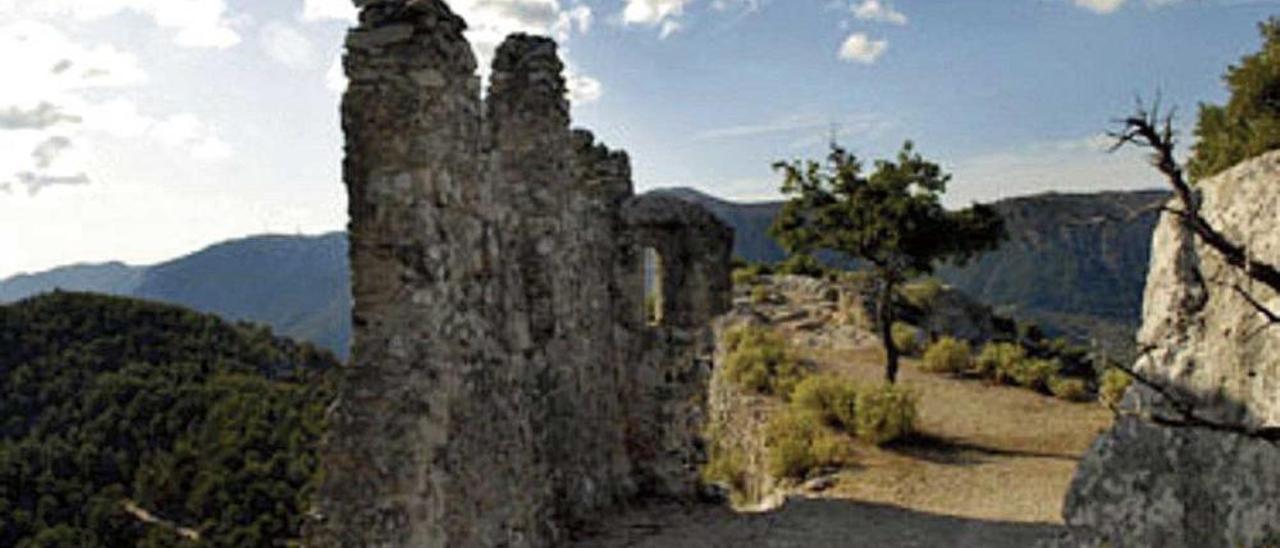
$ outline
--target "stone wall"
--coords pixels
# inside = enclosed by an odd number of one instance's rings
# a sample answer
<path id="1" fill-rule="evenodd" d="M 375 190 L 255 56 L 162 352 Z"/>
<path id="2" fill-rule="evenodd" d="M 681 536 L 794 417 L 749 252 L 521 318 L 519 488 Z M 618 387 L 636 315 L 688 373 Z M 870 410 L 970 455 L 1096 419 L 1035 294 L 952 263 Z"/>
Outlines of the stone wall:
<path id="1" fill-rule="evenodd" d="M 1199 428 L 1157 426 L 1145 418 L 1160 416 L 1177 420 L 1164 398 L 1148 388 L 1131 388 L 1122 406 L 1128 414 L 1096 442 L 1079 466 L 1064 508 L 1064 517 L 1072 531 L 1071 546 L 1280 546 L 1280 446 L 1257 438 Z M 1184 229 L 1178 218 L 1165 213 L 1155 233 L 1139 343 L 1150 350 L 1134 367 L 1196 406 L 1196 414 L 1214 421 L 1253 429 L 1280 427 L 1280 325 L 1272 325 L 1235 290 L 1239 287 L 1274 311 L 1280 311 L 1280 296 L 1249 279 Z M 1246 246 L 1253 258 L 1280 265 L 1280 155 L 1279 151 L 1250 160 L 1200 184 L 1205 218 L 1231 239 Z"/>
<path id="2" fill-rule="evenodd" d="M 314 546 L 549 546 L 563 541 L 574 527 L 632 498 L 646 495 L 684 497 L 696 494 L 702 415 L 714 341 L 708 324 L 729 306 L 731 230 L 698 208 L 653 197 L 634 197 L 627 156 L 597 144 L 587 131 L 571 130 L 561 63 L 552 40 L 512 35 L 496 52 L 489 89 L 483 100 L 472 49 L 462 34 L 466 24 L 440 0 L 357 0 L 361 23 L 348 34 L 345 67 L 351 83 L 341 107 L 347 142 L 344 176 L 349 192 L 354 311 L 354 353 L 332 413 L 324 461 L 325 476 L 308 540 Z M 662 255 L 663 324 L 650 326 L 645 316 L 642 248 L 653 247 Z"/>

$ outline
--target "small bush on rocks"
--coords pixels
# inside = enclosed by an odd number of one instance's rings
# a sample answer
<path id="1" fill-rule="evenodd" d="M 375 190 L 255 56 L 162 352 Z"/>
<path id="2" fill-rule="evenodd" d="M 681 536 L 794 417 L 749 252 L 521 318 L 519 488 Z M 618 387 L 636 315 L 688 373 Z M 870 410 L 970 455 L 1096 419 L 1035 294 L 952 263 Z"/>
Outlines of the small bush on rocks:
<path id="1" fill-rule="evenodd" d="M 917 395 L 908 388 L 886 384 L 862 391 L 859 395 L 857 402 L 856 432 L 859 438 L 876 445 L 883 445 L 911 434 L 914 430 L 917 413 Z"/>
<path id="2" fill-rule="evenodd" d="M 1109 368 L 1102 374 L 1099 390 L 1099 402 L 1108 407 L 1113 407 L 1118 406 L 1123 398 L 1125 393 L 1132 383 L 1132 378 L 1125 372 L 1115 368 Z"/>
<path id="3" fill-rule="evenodd" d="M 914 356 L 918 355 L 920 351 L 919 336 L 919 329 L 904 322 L 895 322 L 891 329 L 891 336 L 894 345 L 903 356 Z"/>
<path id="4" fill-rule="evenodd" d="M 1056 397 L 1063 400 L 1077 402 L 1086 401 L 1090 399 L 1086 384 L 1083 379 L 1078 379 L 1056 376 L 1051 378 L 1048 384 L 1050 392 Z"/>
<path id="5" fill-rule="evenodd" d="M 772 477 L 804 480 L 816 467 L 837 466 L 847 463 L 852 457 L 849 440 L 826 427 L 818 415 L 792 406 L 776 412 L 770 419 L 765 428 L 766 462 L 767 471 Z"/>
<path id="6" fill-rule="evenodd" d="M 778 334 L 765 328 L 753 326 L 743 326 L 731 330 L 723 337 L 726 346 L 725 375 L 729 381 L 754 392 L 788 399 L 796 386 L 805 376 L 804 368 L 789 351 L 783 338 Z"/>
<path id="7" fill-rule="evenodd" d="M 1056 376 L 1061 367 L 1055 360 L 1030 359 L 1017 362 L 1008 375 L 1014 383 L 1020 386 L 1039 391 L 1048 391 L 1050 380 Z"/>
<path id="8" fill-rule="evenodd" d="M 858 384 L 852 379 L 834 375 L 817 375 L 808 377 L 798 384 L 791 397 L 792 406 L 800 410 L 815 414 L 827 425 L 852 433 L 856 431 L 856 418 L 857 400 L 860 390 Z"/>
<path id="9" fill-rule="evenodd" d="M 944 337 L 931 345 L 925 352 L 923 358 L 923 368 L 927 371 L 935 373 L 945 373 L 956 374 L 968 370 L 972 364 L 971 349 L 968 342 L 949 337 Z"/>
<path id="10" fill-rule="evenodd" d="M 768 303 L 770 296 L 770 294 L 767 288 L 763 286 L 755 286 L 751 292 L 750 299 L 752 304 L 758 305 Z"/>
<path id="11" fill-rule="evenodd" d="M 1016 368 L 1017 364 L 1025 360 L 1025 352 L 1020 346 L 1013 343 L 990 343 L 985 346 L 974 363 L 976 372 L 985 377 L 993 379 L 999 382 L 1006 382 L 1010 373 Z"/>
<path id="12" fill-rule="evenodd" d="M 736 268 L 732 273 L 732 282 L 734 286 L 748 286 L 756 284 L 759 280 L 759 269 L 751 267 Z"/>

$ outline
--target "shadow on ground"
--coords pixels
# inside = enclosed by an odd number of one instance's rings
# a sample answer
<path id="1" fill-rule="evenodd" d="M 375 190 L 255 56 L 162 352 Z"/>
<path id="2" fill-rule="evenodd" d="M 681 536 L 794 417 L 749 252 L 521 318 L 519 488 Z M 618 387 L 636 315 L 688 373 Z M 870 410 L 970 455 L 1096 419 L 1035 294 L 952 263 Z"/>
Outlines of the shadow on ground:
<path id="1" fill-rule="evenodd" d="M 990 447 L 929 433 L 918 433 L 906 439 L 886 447 L 895 452 L 937 464 L 963 466 L 979 465 L 990 461 L 992 457 L 1017 457 L 1059 460 L 1075 463 L 1079 461 L 1080 455 L 1049 452 L 1009 449 Z"/>
<path id="2" fill-rule="evenodd" d="M 768 513 L 740 514 L 723 507 L 663 505 L 633 510 L 598 527 L 572 545 L 579 548 L 612 548 L 629 547 L 652 548 L 735 548 L 756 547 L 781 548 L 868 547 L 885 548 L 908 547 L 959 547 L 1024 548 L 1062 532 L 1061 526 L 1051 524 L 1017 523 L 969 519 L 907 510 L 899 507 L 832 499 L 792 499 L 781 508 Z"/>

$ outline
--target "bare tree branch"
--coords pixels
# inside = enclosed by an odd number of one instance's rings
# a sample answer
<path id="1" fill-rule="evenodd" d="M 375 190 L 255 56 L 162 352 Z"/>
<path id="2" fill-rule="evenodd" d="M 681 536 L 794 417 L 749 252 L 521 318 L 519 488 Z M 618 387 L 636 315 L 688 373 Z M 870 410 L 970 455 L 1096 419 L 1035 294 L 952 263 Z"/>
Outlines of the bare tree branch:
<path id="1" fill-rule="evenodd" d="M 1179 418 L 1170 418 L 1157 413 L 1141 416 L 1158 425 L 1175 428 L 1201 428 L 1219 432 L 1229 433 L 1259 439 L 1273 443 L 1280 443 L 1280 427 L 1250 428 L 1239 424 L 1225 423 L 1203 417 L 1196 413 L 1194 404 L 1175 394 L 1165 386 L 1145 376 L 1128 366 L 1116 364 L 1116 368 L 1132 378 L 1136 382 L 1152 390 L 1167 401 Z M 1136 415 L 1121 410 L 1118 405 L 1112 405 L 1111 409 L 1117 416 Z M 1155 348 L 1147 347 L 1140 356 L 1148 356 Z"/>
<path id="2" fill-rule="evenodd" d="M 1220 254 L 1227 263 L 1240 269 L 1251 278 L 1265 285 L 1274 291 L 1280 292 L 1280 270 L 1273 265 L 1253 259 L 1245 247 L 1232 241 L 1212 226 L 1200 213 L 1200 204 L 1175 157 L 1176 138 L 1173 128 L 1174 110 L 1161 117 L 1158 98 L 1149 112 L 1139 99 L 1134 115 L 1118 121 L 1122 126 L 1120 130 L 1107 133 L 1117 140 L 1110 150 L 1114 151 L 1128 145 L 1151 149 L 1151 164 L 1163 174 L 1182 204 L 1184 212 L 1181 216 L 1184 225 L 1191 230 L 1207 245 Z"/>

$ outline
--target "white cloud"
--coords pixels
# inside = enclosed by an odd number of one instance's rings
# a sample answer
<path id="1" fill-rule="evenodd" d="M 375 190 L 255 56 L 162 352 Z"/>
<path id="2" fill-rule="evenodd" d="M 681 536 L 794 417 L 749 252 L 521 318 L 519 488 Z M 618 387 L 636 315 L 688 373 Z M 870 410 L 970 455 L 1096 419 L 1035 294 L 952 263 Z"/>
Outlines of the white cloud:
<path id="1" fill-rule="evenodd" d="M 593 23 L 594 15 L 590 7 L 575 0 L 572 5 L 565 5 L 559 0 L 456 0 L 450 3 L 453 10 L 467 21 L 469 26 L 466 35 L 476 53 L 483 74 L 488 74 L 495 50 L 508 35 L 521 32 L 554 37 L 561 45 L 561 54 L 566 58 L 569 93 L 576 103 L 584 103 L 598 99 L 603 92 L 603 87 L 598 80 L 574 71 L 568 50 L 564 45 L 571 43 L 574 36 L 588 33 Z M 326 77 L 331 90 L 346 82 L 339 78 L 341 68 L 331 69 L 332 74 Z"/>
<path id="2" fill-rule="evenodd" d="M 198 48 L 226 48 L 238 44 L 241 38 L 234 28 L 224 0 L 18 0 L 17 4 L 35 13 L 58 16 L 70 16 L 83 21 L 100 19 L 128 11 L 149 17 L 157 26 L 176 32 L 174 42 L 180 46 Z"/>
<path id="3" fill-rule="evenodd" d="M 886 1 L 878 0 L 864 0 L 851 7 L 855 17 L 861 20 L 871 21 L 901 25 L 907 24 L 908 20 L 904 14 L 894 9 L 893 6 Z"/>
<path id="4" fill-rule="evenodd" d="M 344 93 L 348 85 L 348 80 L 345 74 L 341 54 L 338 54 L 333 60 L 325 76 L 325 80 L 326 88 L 332 92 L 339 93 Z"/>
<path id="5" fill-rule="evenodd" d="M 358 12 L 351 0 L 304 0 L 301 18 L 305 21 L 339 20 L 353 23 L 357 21 Z"/>
<path id="6" fill-rule="evenodd" d="M 1125 2 L 1125 0 L 1073 0 L 1076 6 L 1101 14 L 1109 14 L 1114 12 L 1120 8 Z"/>
<path id="7" fill-rule="evenodd" d="M 666 21 L 679 18 L 683 13 L 686 5 L 690 3 L 690 0 L 627 0 L 622 16 L 623 22 L 627 24 L 640 24 L 654 26 L 660 25 Z"/>
<path id="8" fill-rule="evenodd" d="M 304 69 L 311 66 L 315 53 L 315 47 L 309 39 L 297 29 L 285 24 L 273 21 L 264 25 L 260 33 L 260 38 L 263 48 L 272 59 L 288 67 L 296 69 Z"/>
<path id="9" fill-rule="evenodd" d="M 0 51 L 19 51 L 23 54 L 0 56 L 0 70 L 13 84 L 0 87 L 0 185 L 24 185 L 31 194 L 53 185 L 88 184 L 93 174 L 88 171 L 97 144 L 120 139 L 140 139 L 189 152 L 193 157 L 214 159 L 227 156 L 231 151 L 206 124 L 189 114 L 160 119 L 142 115 L 134 102 L 110 97 L 121 89 L 136 86 L 148 80 L 136 57 L 108 45 L 84 46 L 47 23 L 20 21 L 0 27 Z"/>
<path id="10" fill-rule="evenodd" d="M 845 40 L 839 49 L 839 58 L 846 61 L 867 64 L 873 64 L 885 53 L 888 47 L 888 42 L 884 40 L 872 40 L 864 33 L 854 33 Z"/>
<path id="11" fill-rule="evenodd" d="M 571 70 L 568 70 L 566 76 L 567 84 L 570 100 L 575 104 L 587 104 L 597 100 L 603 95 L 603 87 L 601 83 L 594 78 L 578 74 Z"/>

